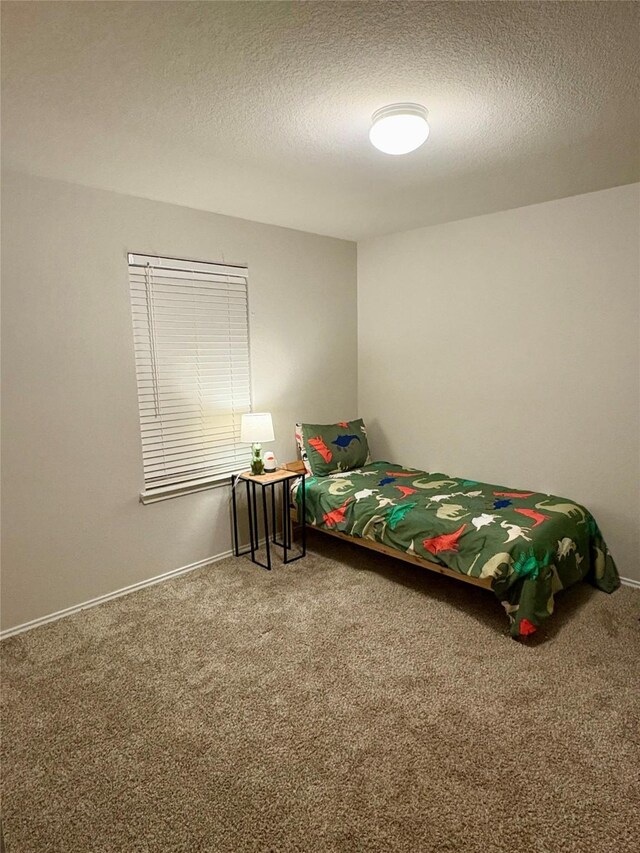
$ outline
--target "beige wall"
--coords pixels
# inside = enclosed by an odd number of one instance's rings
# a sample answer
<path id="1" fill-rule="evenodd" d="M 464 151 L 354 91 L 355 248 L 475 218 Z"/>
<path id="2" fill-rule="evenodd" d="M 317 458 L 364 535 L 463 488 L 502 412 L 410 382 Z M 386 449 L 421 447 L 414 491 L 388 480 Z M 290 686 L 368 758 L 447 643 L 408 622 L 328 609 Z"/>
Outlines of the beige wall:
<path id="1" fill-rule="evenodd" d="M 640 580 L 639 186 L 633 185 L 365 241 L 358 246 L 359 414 L 368 422 L 374 455 L 418 467 L 567 496 L 587 505 L 598 519 L 623 576 Z"/>
<path id="2" fill-rule="evenodd" d="M 297 418 L 321 423 L 356 415 L 356 246 L 352 243 L 79 186 L 9 173 L 3 180 L 3 503 L 2 628 L 6 629 L 227 550 L 230 546 L 229 488 L 219 488 L 147 506 L 138 503 L 142 471 L 126 257 L 130 250 L 209 260 L 248 263 L 254 407 L 273 412 L 277 440 L 274 446 L 278 459 L 294 458 L 293 425 Z"/>
<path id="3" fill-rule="evenodd" d="M 374 454 L 410 464 L 565 495 L 588 505 L 599 520 L 624 576 L 640 579 L 640 386 L 638 234 L 639 186 L 625 187 L 366 241 L 358 245 L 358 362 L 357 366 L 355 244 L 26 175 L 7 174 L 3 182 L 3 409 L 2 626 L 3 630 L 227 550 L 231 546 L 227 487 L 146 506 L 138 503 L 142 474 L 126 263 L 127 250 L 249 263 L 254 405 L 274 412 L 278 458 L 293 457 L 292 425 L 297 418 L 329 422 L 356 414 L 357 367 L 359 372 L 359 414 L 367 419 Z"/>

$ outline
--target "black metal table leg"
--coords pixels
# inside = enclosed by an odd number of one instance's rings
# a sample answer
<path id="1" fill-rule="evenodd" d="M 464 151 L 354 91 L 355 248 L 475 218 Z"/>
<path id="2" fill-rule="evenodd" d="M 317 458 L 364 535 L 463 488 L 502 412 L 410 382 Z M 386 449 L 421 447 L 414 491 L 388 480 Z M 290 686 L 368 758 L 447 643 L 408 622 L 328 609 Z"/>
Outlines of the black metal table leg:
<path id="1" fill-rule="evenodd" d="M 259 533 L 258 512 L 256 494 L 256 485 L 255 481 L 251 481 L 252 491 L 253 510 L 254 528 L 254 535 L 256 546 L 257 551 L 259 547 Z"/>
<path id="2" fill-rule="evenodd" d="M 270 541 L 268 523 L 267 499 L 266 496 L 266 488 L 262 487 L 262 492 L 263 514 L 264 524 L 265 544 L 267 560 L 267 567 L 270 572 L 271 569 Z"/>
<path id="3" fill-rule="evenodd" d="M 306 486 L 305 477 L 303 474 L 298 488 L 302 490 L 301 508 L 302 507 L 301 513 L 302 517 L 301 521 L 302 527 L 302 556 L 306 556 Z"/>
<path id="4" fill-rule="evenodd" d="M 282 508 L 281 514 L 282 516 L 282 546 L 286 553 L 288 538 L 288 532 L 286 522 L 287 485 L 284 481 L 283 481 Z"/>
<path id="5" fill-rule="evenodd" d="M 271 488 L 271 505 L 272 527 L 272 535 L 274 544 L 278 544 L 277 539 L 276 507 L 275 494 L 275 483 Z"/>
<path id="6" fill-rule="evenodd" d="M 291 535 L 290 508 L 291 496 L 287 487 L 289 485 L 286 481 L 283 485 L 283 510 L 284 514 L 283 525 L 286 532 L 283 540 L 284 544 L 283 553 L 283 561 L 285 564 L 288 562 L 287 555 L 292 546 Z"/>
<path id="7" fill-rule="evenodd" d="M 272 504 L 273 543 L 278 546 L 284 548 L 285 541 L 284 538 L 284 503 L 282 509 L 282 513 L 278 513 L 276 507 L 276 484 L 274 483 L 271 488 Z M 281 542 L 277 537 L 277 529 L 278 519 L 279 517 L 282 525 Z M 286 495 L 286 485 L 287 481 L 283 481 L 283 502 Z"/>
<path id="8" fill-rule="evenodd" d="M 237 505 L 235 487 L 237 485 L 237 481 L 234 482 L 234 478 L 232 475 L 231 479 L 232 501 L 233 526 L 234 546 L 234 555 L 239 557 L 238 531 L 237 516 Z"/>
<path id="9" fill-rule="evenodd" d="M 284 551 L 284 563 L 291 563 L 301 558 L 306 555 L 306 501 L 305 480 L 304 475 L 300 475 L 300 482 L 298 488 L 303 490 L 298 505 L 300 506 L 302 518 L 300 520 L 302 526 L 301 537 L 301 551 L 294 557 L 288 559 L 287 552 L 293 549 L 293 542 L 291 533 L 289 531 L 287 540 L 288 548 Z M 291 530 L 290 500 L 286 500 L 286 507 L 285 524 L 287 531 Z"/>
<path id="10" fill-rule="evenodd" d="M 250 494 L 250 489 L 249 482 L 245 480 L 246 487 L 247 509 L 249 524 L 249 533 L 250 541 L 249 548 L 243 551 L 240 550 L 239 539 L 237 498 L 234 486 L 234 480 L 232 477 L 232 500 L 233 520 L 234 528 L 233 532 L 234 542 L 234 554 L 237 556 L 245 556 L 251 553 L 253 561 L 257 548 L 257 544 L 254 539 L 254 530 L 252 504 Z M 235 479 L 235 485 L 237 486 L 239 479 Z"/>
<path id="11" fill-rule="evenodd" d="M 252 498 L 250 488 L 250 483 L 247 479 L 246 484 L 248 510 L 249 530 L 250 538 L 250 549 L 252 561 L 255 561 L 255 553 L 257 545 L 254 539 L 254 533 L 253 512 L 254 506 L 252 506 Z"/>

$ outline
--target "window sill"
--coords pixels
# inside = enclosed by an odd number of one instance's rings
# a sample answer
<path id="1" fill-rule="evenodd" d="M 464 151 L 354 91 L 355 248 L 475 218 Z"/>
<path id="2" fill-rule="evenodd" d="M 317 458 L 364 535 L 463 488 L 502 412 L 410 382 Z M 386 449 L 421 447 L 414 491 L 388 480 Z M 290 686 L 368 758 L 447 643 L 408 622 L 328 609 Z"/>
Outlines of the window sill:
<path id="1" fill-rule="evenodd" d="M 147 491 L 140 492 L 140 502 L 145 505 L 178 497 L 202 491 L 229 485 L 232 477 L 236 476 L 236 472 L 229 472 L 229 473 L 205 480 L 196 481 L 178 484 Z"/>

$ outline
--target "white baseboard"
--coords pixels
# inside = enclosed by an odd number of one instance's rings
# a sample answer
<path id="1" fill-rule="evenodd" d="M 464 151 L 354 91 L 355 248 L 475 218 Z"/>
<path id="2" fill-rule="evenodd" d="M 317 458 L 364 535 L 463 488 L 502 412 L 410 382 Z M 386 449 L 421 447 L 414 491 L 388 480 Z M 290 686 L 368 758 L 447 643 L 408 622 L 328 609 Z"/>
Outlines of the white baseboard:
<path id="1" fill-rule="evenodd" d="M 123 596 L 141 589 L 167 580 L 219 561 L 234 554 L 232 549 L 219 554 L 167 572 L 84 602 L 27 622 L 0 632 L 0 641 L 10 637 L 62 618 L 85 609 L 91 608 L 106 602 Z M 620 577 L 622 585 L 640 589 L 640 581 L 635 579 Z M 264 540 L 260 540 L 259 546 L 263 544 Z"/>
<path id="2" fill-rule="evenodd" d="M 233 551 L 229 550 L 222 553 L 164 573 L 92 599 L 5 630 L 0 632 L 0 641 L 31 629 L 57 620 L 85 609 L 91 608 L 106 602 L 194 570 L 221 560 L 232 555 Z"/>

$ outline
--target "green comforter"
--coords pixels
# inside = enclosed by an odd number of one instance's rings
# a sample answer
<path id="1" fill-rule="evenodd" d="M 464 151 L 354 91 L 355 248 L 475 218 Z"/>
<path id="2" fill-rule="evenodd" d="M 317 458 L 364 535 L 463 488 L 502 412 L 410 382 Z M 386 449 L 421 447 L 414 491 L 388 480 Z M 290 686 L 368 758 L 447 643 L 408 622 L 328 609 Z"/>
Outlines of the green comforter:
<path id="1" fill-rule="evenodd" d="M 617 570 L 593 517 L 585 508 L 565 498 L 502 487 L 402 467 L 388 462 L 374 462 L 359 469 L 305 480 L 307 522 L 355 537 L 374 540 L 404 552 L 414 554 L 466 575 L 491 579 L 492 588 L 508 614 L 513 636 L 530 635 L 554 611 L 554 593 L 586 578 L 605 592 L 612 592 L 620 585 Z"/>

